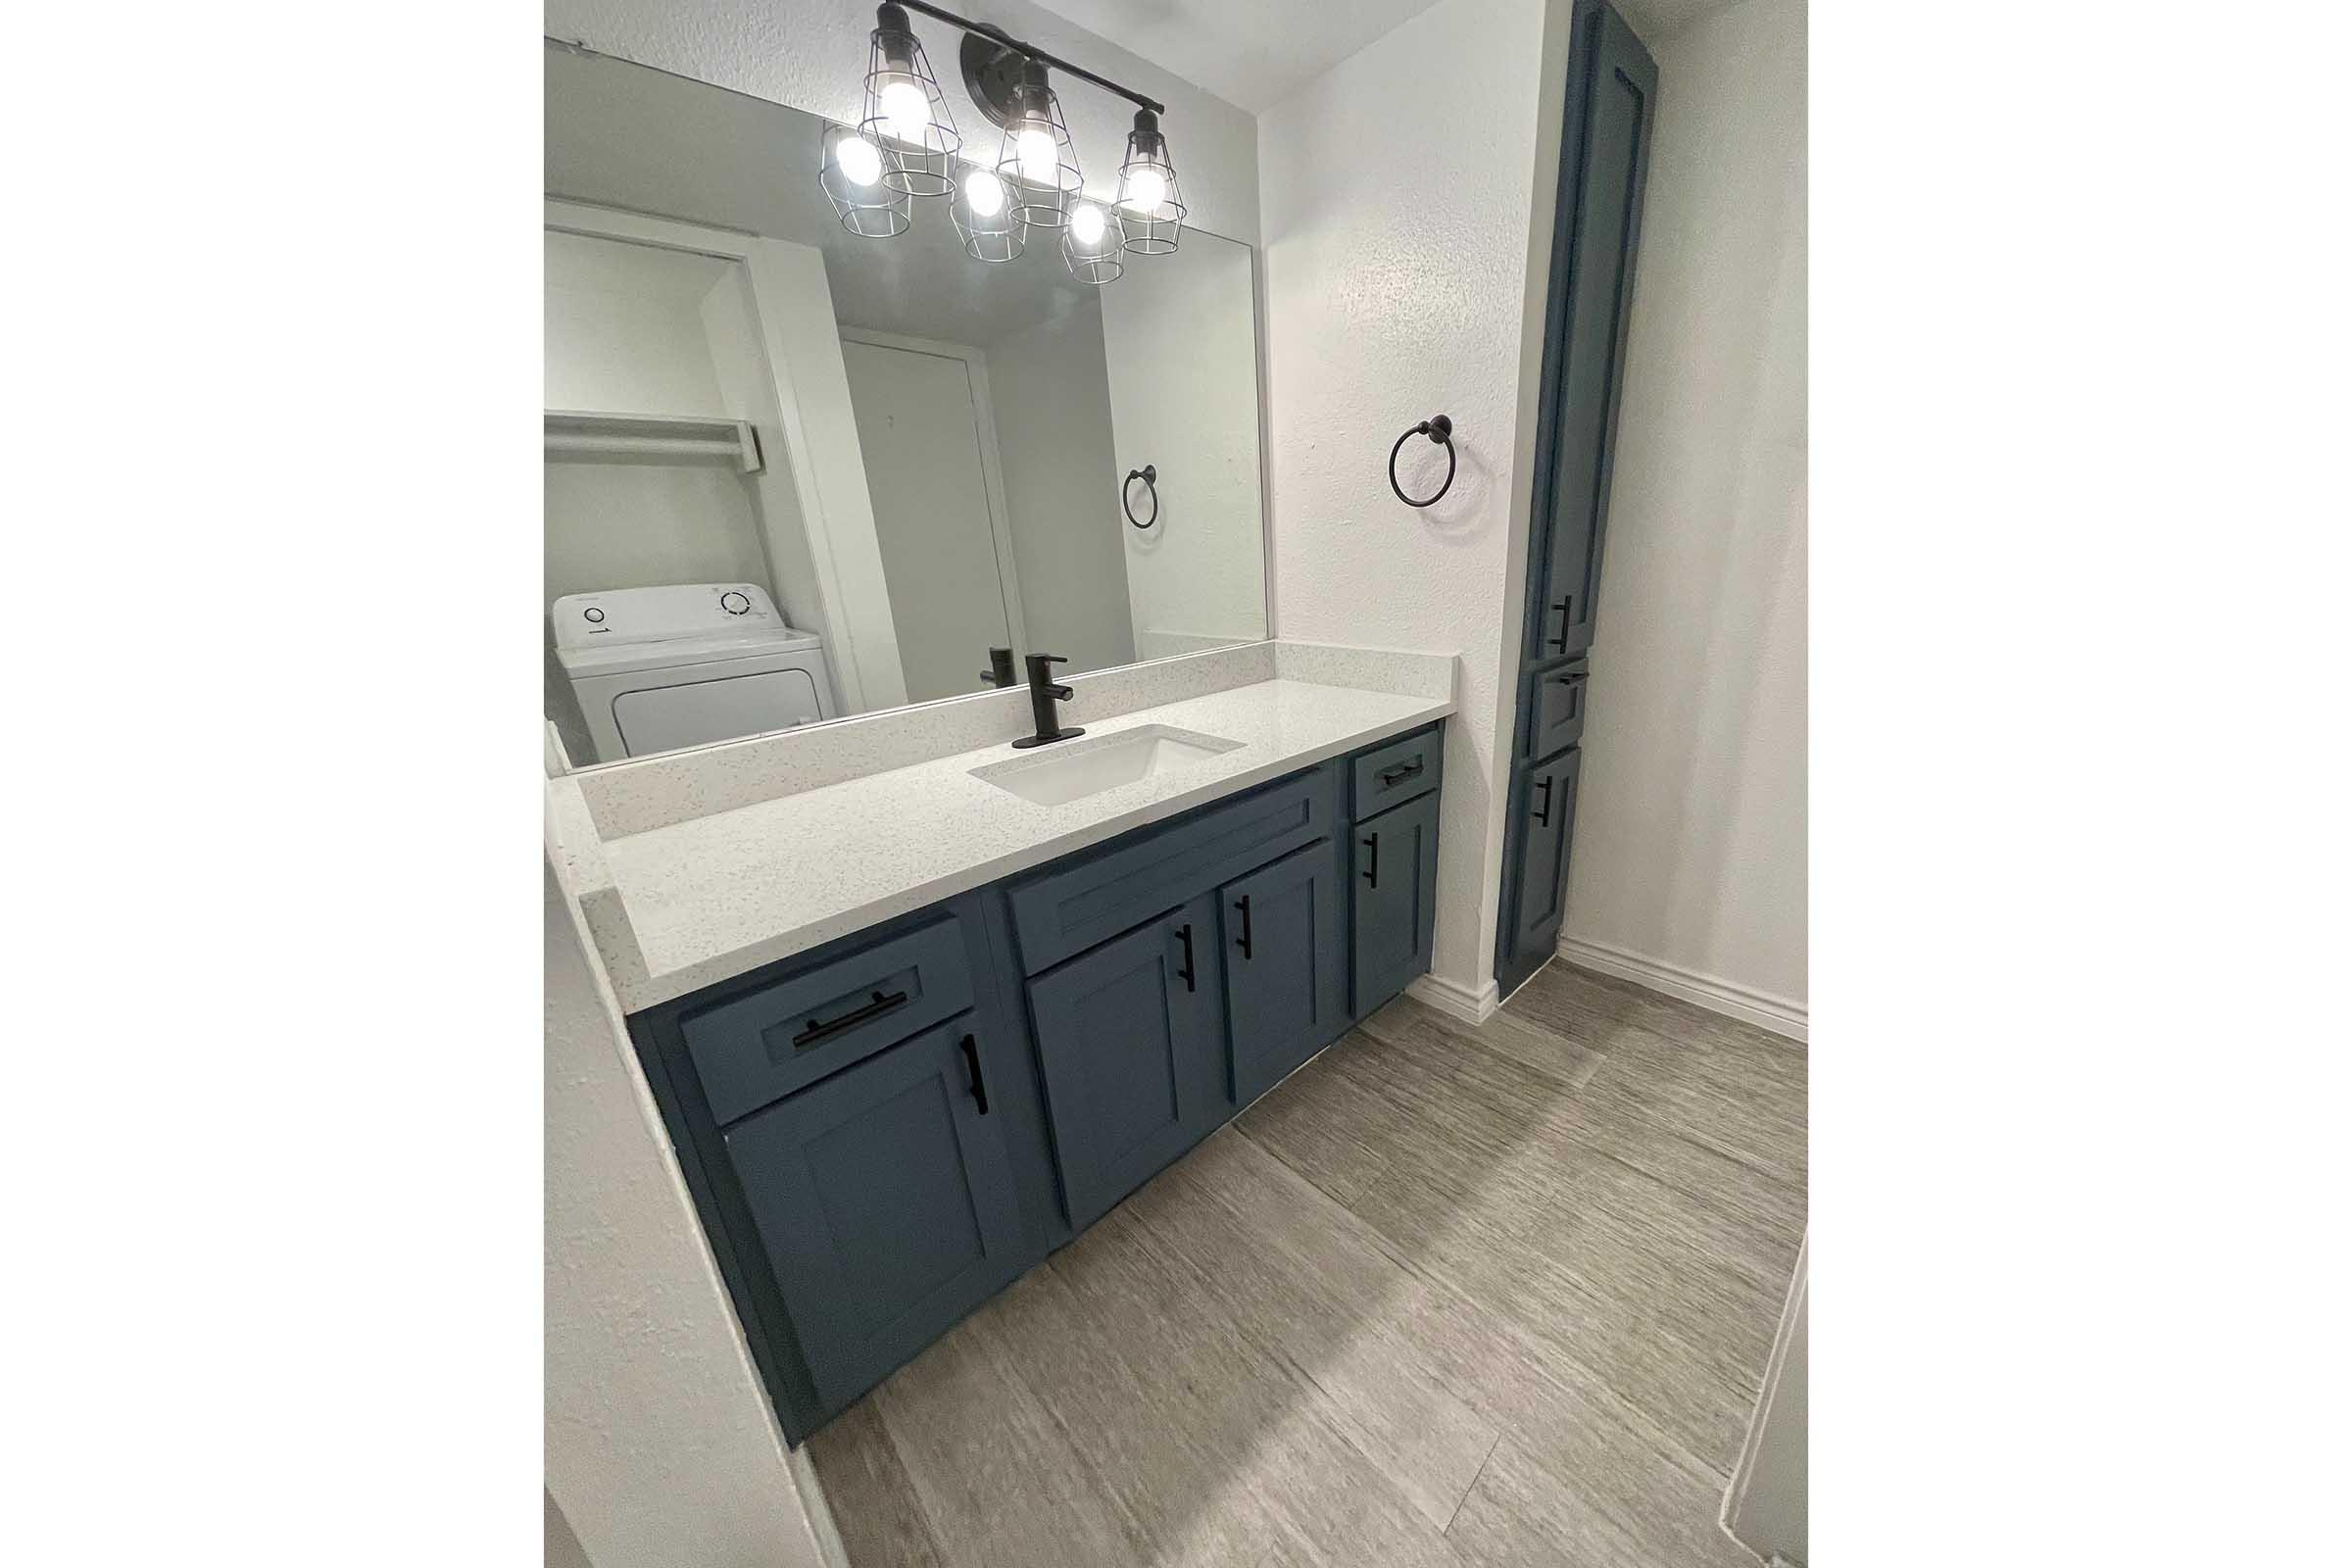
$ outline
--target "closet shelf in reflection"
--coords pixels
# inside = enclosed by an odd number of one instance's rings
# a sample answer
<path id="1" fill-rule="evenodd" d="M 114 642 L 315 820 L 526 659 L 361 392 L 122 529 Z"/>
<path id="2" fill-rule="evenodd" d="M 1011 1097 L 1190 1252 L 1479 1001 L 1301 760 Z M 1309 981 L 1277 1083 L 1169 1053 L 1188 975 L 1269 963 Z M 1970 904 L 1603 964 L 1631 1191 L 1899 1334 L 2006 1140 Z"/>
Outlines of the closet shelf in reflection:
<path id="1" fill-rule="evenodd" d="M 762 471 L 763 462 L 757 432 L 750 422 L 719 417 L 646 415 L 548 410 L 545 414 L 545 454 L 550 458 L 653 463 L 724 461 L 749 473 Z"/>

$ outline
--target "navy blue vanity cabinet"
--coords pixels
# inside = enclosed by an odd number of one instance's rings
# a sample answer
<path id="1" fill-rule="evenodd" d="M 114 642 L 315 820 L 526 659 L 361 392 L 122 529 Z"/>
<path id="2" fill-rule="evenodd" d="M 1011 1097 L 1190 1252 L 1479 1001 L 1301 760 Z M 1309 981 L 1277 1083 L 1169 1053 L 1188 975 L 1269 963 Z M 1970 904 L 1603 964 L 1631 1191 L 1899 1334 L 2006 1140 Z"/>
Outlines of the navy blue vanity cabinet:
<path id="1" fill-rule="evenodd" d="M 828 1409 L 845 1405 L 1013 1278 L 1029 1261 L 999 1121 L 991 1117 L 975 1021 L 965 1017 L 918 1035 L 728 1128 L 722 1136 L 819 1396 Z"/>
<path id="2" fill-rule="evenodd" d="M 1440 796 L 1433 793 L 1358 823 L 1351 837 L 1352 945 L 1352 1012 L 1358 1019 L 1377 1009 L 1429 968 L 1434 931 Z"/>
<path id="3" fill-rule="evenodd" d="M 1056 1247 L 1067 1242 L 1428 967 L 1444 733 L 1434 724 L 1298 771 L 631 1016 L 628 1022 L 722 1274 L 786 1434 L 797 1444 Z"/>
<path id="4" fill-rule="evenodd" d="M 1340 857 L 1329 840 L 1304 848 L 1251 875 L 1226 884 L 1219 892 L 1227 1003 L 1237 1102 L 1246 1105 L 1344 1032 L 1351 1020 L 1346 1013 L 1348 949 L 1341 932 L 1342 903 Z"/>
<path id="5" fill-rule="evenodd" d="M 1083 1228 L 1219 1125 L 1232 1111 L 1213 899 L 1204 895 L 1171 913 L 1074 957 L 1029 982 L 1029 999 L 1049 1115 L 1073 1227 Z"/>

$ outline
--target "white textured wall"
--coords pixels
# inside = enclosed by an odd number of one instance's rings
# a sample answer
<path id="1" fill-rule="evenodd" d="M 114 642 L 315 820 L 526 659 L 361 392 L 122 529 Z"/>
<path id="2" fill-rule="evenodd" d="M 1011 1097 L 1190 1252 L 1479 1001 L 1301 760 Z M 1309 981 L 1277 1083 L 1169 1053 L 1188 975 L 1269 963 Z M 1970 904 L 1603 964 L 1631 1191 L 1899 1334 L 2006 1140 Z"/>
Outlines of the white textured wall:
<path id="1" fill-rule="evenodd" d="M 844 122 L 857 121 L 875 5 L 867 0 L 546 0 L 544 24 L 547 35 Z M 1253 244 L 1258 236 L 1256 123 L 1250 115 L 1025 0 L 994 0 L 974 12 L 1014 35 L 1166 103 L 1163 123 L 1191 210 L 1189 222 Z M 1089 191 L 1111 196 L 1134 106 L 1082 82 L 1057 84 Z M 1000 132 L 968 102 L 956 64 L 957 31 L 917 15 L 912 19 L 967 148 L 993 151 Z"/>
<path id="2" fill-rule="evenodd" d="M 552 865 L 545 874 L 545 1412 L 544 1460 L 547 1492 L 595 1568 L 815 1568 L 822 1559 L 801 1496 L 800 1467 L 789 1461 L 608 986 Z"/>
<path id="3" fill-rule="evenodd" d="M 723 402 L 701 315 L 701 301 L 727 273 L 729 264 L 709 258 L 586 236 L 550 232 L 544 235 L 543 366 L 545 406 L 550 409 L 705 416 L 723 413 Z"/>
<path id="4" fill-rule="evenodd" d="M 1660 110 L 1648 176 L 1601 587 L 1566 938 L 1601 945 L 1803 1008 L 1806 987 L 1806 15 L 1803 0 L 1743 0 L 1652 45 L 1661 70 Z"/>
<path id="5" fill-rule="evenodd" d="M 1081 309 L 998 339 L 984 351 L 1029 648 L 1067 657 L 1069 674 L 1133 662 L 1136 658 L 1121 535 L 1126 529 L 1115 514 L 1112 436 L 1100 304 L 1090 301 Z"/>
<path id="6" fill-rule="evenodd" d="M 1275 627 L 1281 637 L 1460 654 L 1459 714 L 1448 723 L 1433 977 L 1473 992 L 1492 982 L 1508 694 L 1498 676 L 1517 658 L 1516 585 L 1524 564 L 1525 468 L 1533 381 L 1523 373 L 1528 312 L 1530 232 L 1548 232 L 1548 191 L 1534 195 L 1539 155 L 1556 143 L 1556 84 L 1547 86 L 1545 8 L 1541 0 L 1444 0 L 1337 66 L 1260 117 L 1268 329 Z M 1390 445 L 1408 426 L 1440 411 L 1452 416 L 1461 469 L 1448 496 L 1425 512 L 1398 503 L 1385 474 Z M 1444 457 L 1419 440 L 1399 467 L 1424 494 Z"/>

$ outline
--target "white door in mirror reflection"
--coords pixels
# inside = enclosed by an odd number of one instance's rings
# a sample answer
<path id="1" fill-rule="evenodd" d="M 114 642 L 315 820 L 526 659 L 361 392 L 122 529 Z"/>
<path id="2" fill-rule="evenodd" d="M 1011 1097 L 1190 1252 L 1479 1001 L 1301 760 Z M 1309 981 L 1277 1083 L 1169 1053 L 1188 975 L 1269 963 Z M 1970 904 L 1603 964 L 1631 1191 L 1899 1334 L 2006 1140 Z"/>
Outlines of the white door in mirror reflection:
<path id="1" fill-rule="evenodd" d="M 979 690 L 992 645 L 1027 651 L 983 369 L 945 344 L 937 351 L 844 328 L 842 347 L 907 697 L 918 702 Z"/>

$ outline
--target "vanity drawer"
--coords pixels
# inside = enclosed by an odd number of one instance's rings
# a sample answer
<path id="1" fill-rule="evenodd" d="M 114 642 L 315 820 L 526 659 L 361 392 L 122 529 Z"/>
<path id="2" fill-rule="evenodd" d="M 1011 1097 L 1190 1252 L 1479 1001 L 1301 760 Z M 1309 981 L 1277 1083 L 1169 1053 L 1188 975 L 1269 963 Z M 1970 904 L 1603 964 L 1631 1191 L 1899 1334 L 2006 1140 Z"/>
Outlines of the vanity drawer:
<path id="1" fill-rule="evenodd" d="M 1529 715 L 1529 731 L 1521 755 L 1527 758 L 1546 757 L 1580 740 L 1584 730 L 1590 661 L 1580 661 L 1531 675 L 1523 707 Z"/>
<path id="2" fill-rule="evenodd" d="M 1338 809 L 1337 771 L 1325 765 L 1171 823 L 1143 829 L 1076 864 L 1051 869 L 1009 887 L 1009 902 L 1024 973 L 1033 974 L 1158 915 L 1224 882 L 1333 833 Z"/>
<path id="3" fill-rule="evenodd" d="M 1438 788 L 1442 772 L 1443 730 L 1434 727 L 1398 739 L 1355 758 L 1352 764 L 1352 815 L 1357 821 Z"/>
<path id="4" fill-rule="evenodd" d="M 973 994 L 961 922 L 950 915 L 681 1018 L 679 1026 L 715 1122 L 721 1126 L 971 1006 Z"/>

